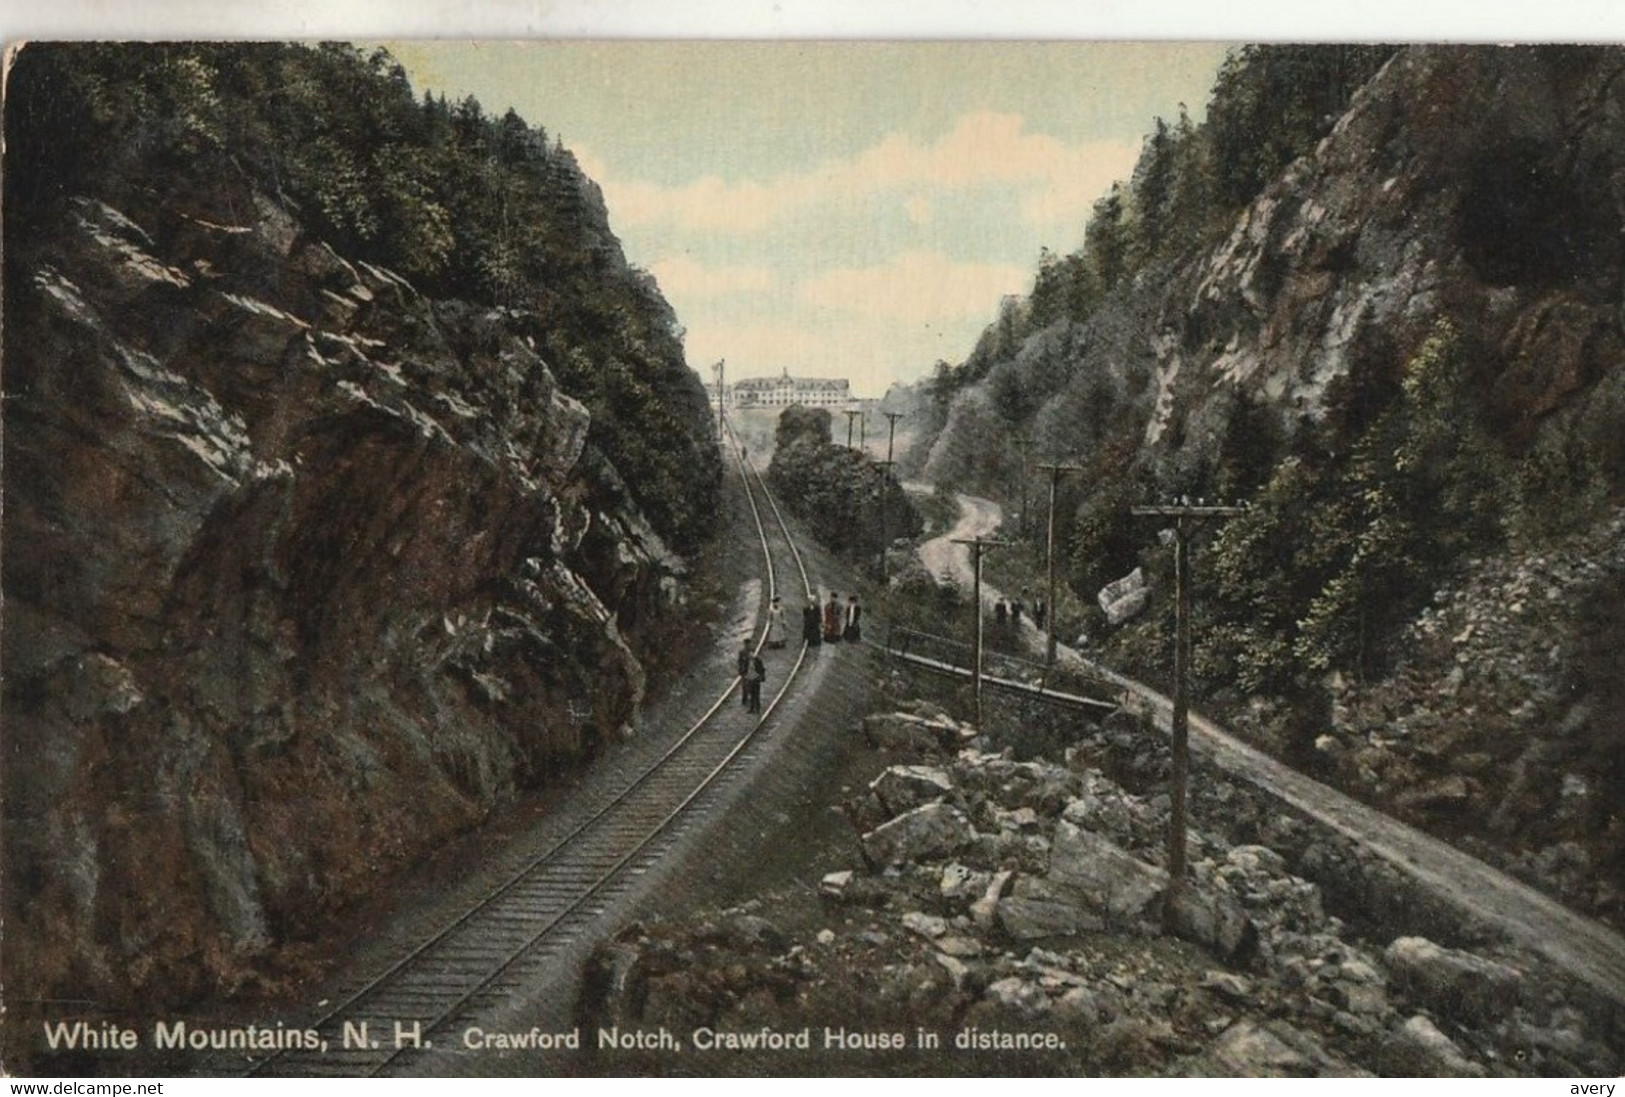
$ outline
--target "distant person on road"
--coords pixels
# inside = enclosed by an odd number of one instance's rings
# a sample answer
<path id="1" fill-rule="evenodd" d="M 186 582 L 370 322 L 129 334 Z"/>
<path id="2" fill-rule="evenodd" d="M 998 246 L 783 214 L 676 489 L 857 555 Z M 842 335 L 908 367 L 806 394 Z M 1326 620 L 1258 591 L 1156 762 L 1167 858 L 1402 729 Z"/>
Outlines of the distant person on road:
<path id="1" fill-rule="evenodd" d="M 1046 630 L 1047 611 L 1046 602 L 1042 599 L 1038 599 L 1034 605 L 1033 615 L 1036 628 L 1042 631 Z"/>
<path id="2" fill-rule="evenodd" d="M 1026 588 L 1023 588 L 1021 597 L 1013 601 L 1011 607 L 1011 617 L 1013 626 L 1019 630 L 1023 613 L 1025 609 L 1025 604 L 1028 594 Z"/>
<path id="3" fill-rule="evenodd" d="M 746 711 L 758 715 L 761 711 L 761 692 L 762 684 L 765 679 L 765 665 L 759 655 L 752 655 L 743 678 L 743 688 Z"/>
<path id="4" fill-rule="evenodd" d="M 816 596 L 809 596 L 808 605 L 802 609 L 803 619 L 802 626 L 804 643 L 810 647 L 820 645 L 822 641 L 822 614 Z"/>
<path id="5" fill-rule="evenodd" d="M 843 615 L 838 593 L 831 591 L 827 602 L 824 607 L 823 630 L 823 638 L 826 643 L 839 643 L 842 637 Z"/>
<path id="6" fill-rule="evenodd" d="M 785 647 L 787 634 L 787 629 L 784 611 L 779 598 L 775 596 L 771 601 L 768 613 L 767 646 L 772 649 L 781 649 Z"/>
<path id="7" fill-rule="evenodd" d="M 861 641 L 861 624 L 862 608 L 855 593 L 849 597 L 843 634 L 843 639 L 850 643 L 857 643 Z"/>
<path id="8" fill-rule="evenodd" d="M 741 682 L 741 703 L 748 711 L 750 704 L 750 698 L 749 675 L 753 658 L 748 641 L 741 643 L 736 662 L 738 676 Z"/>
<path id="9" fill-rule="evenodd" d="M 1006 602 L 1002 599 L 998 599 L 995 604 L 994 611 L 995 623 L 998 627 L 1002 628 L 1006 625 L 1008 617 L 1008 611 Z"/>

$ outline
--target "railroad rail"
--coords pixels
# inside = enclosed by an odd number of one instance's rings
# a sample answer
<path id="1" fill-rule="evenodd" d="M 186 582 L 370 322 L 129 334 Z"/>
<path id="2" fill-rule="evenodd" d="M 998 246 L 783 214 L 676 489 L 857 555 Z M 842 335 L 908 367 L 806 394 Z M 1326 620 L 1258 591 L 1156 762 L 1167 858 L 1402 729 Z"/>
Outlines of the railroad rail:
<path id="1" fill-rule="evenodd" d="M 286 1048 L 250 1064 L 249 1075 L 336 1076 L 377 1075 L 452 1045 L 459 1027 L 508 1002 L 537 966 L 565 947 L 660 858 L 695 803 L 723 777 L 762 730 L 795 681 L 807 657 L 805 644 L 761 715 L 721 717 L 740 682 L 736 676 L 696 722 L 616 796 L 380 974 L 343 994 L 307 1025 L 322 1037 L 319 1049 Z M 728 431 L 763 554 L 767 605 L 779 590 L 772 543 L 757 493 L 768 503 L 778 538 L 808 597 L 814 592 L 804 562 L 778 506 L 758 474 L 752 489 L 752 472 L 730 427 Z M 765 614 L 759 610 L 754 653 L 766 643 Z"/>

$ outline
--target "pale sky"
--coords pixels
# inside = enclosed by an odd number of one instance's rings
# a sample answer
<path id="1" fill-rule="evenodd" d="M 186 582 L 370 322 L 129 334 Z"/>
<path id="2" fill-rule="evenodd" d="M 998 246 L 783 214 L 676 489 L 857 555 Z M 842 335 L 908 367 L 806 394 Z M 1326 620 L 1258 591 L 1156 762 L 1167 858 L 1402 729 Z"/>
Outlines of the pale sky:
<path id="1" fill-rule="evenodd" d="M 1226 47 L 1214 44 L 951 42 L 415 42 L 388 42 L 418 90 L 478 98 L 489 116 L 513 109 L 561 139 L 604 191 L 612 225 L 631 262 L 652 271 L 686 331 L 687 362 L 709 382 L 712 362 L 726 358 L 729 379 L 778 374 L 850 378 L 860 395 L 880 396 L 891 382 L 919 379 L 939 359 L 962 361 L 1006 294 L 1028 292 L 1042 246 L 1063 254 L 1078 247 L 1091 206 L 1115 181 L 1127 178 L 1155 115 L 1173 121 L 1182 102 L 1199 119 Z"/>

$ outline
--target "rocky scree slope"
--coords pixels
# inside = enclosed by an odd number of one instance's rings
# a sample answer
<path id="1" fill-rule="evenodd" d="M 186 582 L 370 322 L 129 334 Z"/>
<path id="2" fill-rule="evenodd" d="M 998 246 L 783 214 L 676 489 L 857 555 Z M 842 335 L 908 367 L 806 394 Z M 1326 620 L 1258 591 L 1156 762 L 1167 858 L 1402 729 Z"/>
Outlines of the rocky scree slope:
<path id="1" fill-rule="evenodd" d="M 1611 1015 L 1533 958 L 1492 939 L 1448 943 L 1363 920 L 1356 926 L 1331 913 L 1337 898 L 1303 873 L 1329 874 L 1342 892 L 1384 885 L 1381 870 L 1255 792 L 1216 773 L 1202 772 L 1191 837 L 1192 885 L 1174 940 L 1158 933 L 1167 814 L 1166 745 L 1117 715 L 1067 750 L 1065 765 L 1040 756 L 1021 762 L 927 702 L 868 717 L 857 734 L 894 762 L 840 805 L 861 837 L 829 856 L 850 866 L 822 877 L 818 910 L 805 915 L 801 897 L 769 893 L 737 907 L 631 927 L 595 955 L 579 1011 L 583 1025 L 747 1033 L 810 1029 L 810 1054 L 708 1055 L 704 1069 L 786 1073 L 835 1069 L 859 1073 L 994 1074 L 1536 1076 L 1615 1072 L 1621 1056 Z M 969 1031 L 996 1042 L 1000 1034 L 1050 1034 L 1057 1040 L 1036 1050 L 1001 1050 L 998 1042 L 957 1047 L 953 1037 Z M 824 1031 L 902 1035 L 900 1045 L 827 1049 Z M 940 1047 L 917 1051 L 915 1028 L 938 1032 Z M 1132 793 L 1098 766 L 1105 765 L 1145 791 Z M 646 1064 L 651 1070 L 679 1066 L 669 1055 Z"/>
<path id="2" fill-rule="evenodd" d="M 299 945 L 346 903 L 503 800 L 590 756 L 595 741 L 628 725 L 644 687 L 643 669 L 616 622 L 658 612 L 676 594 L 683 566 L 642 516 L 607 460 L 587 447 L 588 411 L 561 388 L 521 327 L 519 311 L 427 298 L 396 273 L 340 256 L 279 203 L 244 180 L 179 178 L 128 193 L 120 209 L 91 197 L 73 198 L 8 256 L 6 296 L 5 514 L 6 986 L 11 1002 L 56 998 L 154 1006 L 302 974 Z"/>

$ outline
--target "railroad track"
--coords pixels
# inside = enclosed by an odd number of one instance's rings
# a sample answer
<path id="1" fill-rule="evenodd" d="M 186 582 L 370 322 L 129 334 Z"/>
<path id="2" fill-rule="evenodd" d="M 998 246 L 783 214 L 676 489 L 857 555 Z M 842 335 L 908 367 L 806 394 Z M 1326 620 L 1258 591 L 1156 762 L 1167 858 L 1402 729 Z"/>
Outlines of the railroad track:
<path id="1" fill-rule="evenodd" d="M 283 1049 L 250 1064 L 247 1074 L 281 1076 L 369 1076 L 400 1071 L 423 1057 L 456 1048 L 461 1029 L 507 1004 L 660 860 L 691 823 L 697 809 L 736 772 L 794 682 L 806 659 L 805 645 L 759 717 L 730 704 L 739 680 L 734 679 L 707 710 L 664 754 L 609 801 L 425 941 L 366 983 L 345 993 L 306 1026 L 320 1035 L 320 1048 Z M 814 589 L 778 506 L 746 463 L 735 438 L 733 446 L 762 550 L 768 600 L 779 594 L 778 557 L 809 597 Z M 765 615 L 759 615 L 755 651 L 765 643 Z"/>

